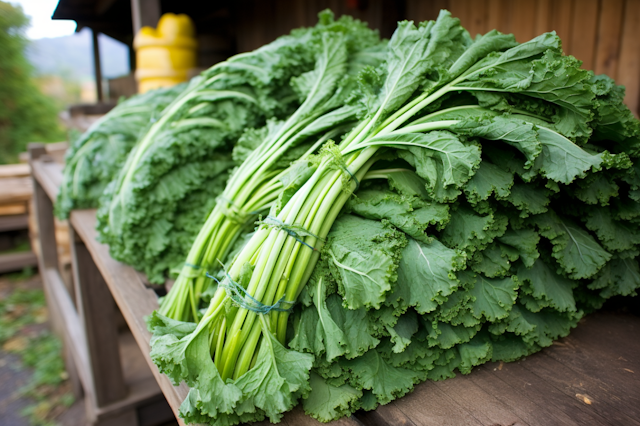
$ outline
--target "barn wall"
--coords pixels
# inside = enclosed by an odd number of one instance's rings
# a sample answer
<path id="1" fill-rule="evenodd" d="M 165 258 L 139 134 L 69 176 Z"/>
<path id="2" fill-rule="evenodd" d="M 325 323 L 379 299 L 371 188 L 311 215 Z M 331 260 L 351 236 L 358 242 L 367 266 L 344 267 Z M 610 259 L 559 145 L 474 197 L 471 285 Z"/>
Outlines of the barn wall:
<path id="1" fill-rule="evenodd" d="M 637 116 L 640 110 L 640 0 L 406 0 L 402 1 L 382 0 L 241 0 L 236 3 L 236 49 L 240 52 L 254 49 L 297 27 L 314 25 L 317 20 L 317 13 L 326 8 L 332 9 L 337 15 L 348 14 L 369 23 L 371 27 L 378 28 L 383 36 L 390 37 L 398 20 L 405 19 L 420 21 L 436 18 L 440 9 L 449 9 L 473 35 L 495 29 L 505 33 L 513 33 L 519 42 L 524 42 L 543 32 L 555 30 L 562 39 L 565 52 L 573 55 L 584 62 L 584 68 L 607 74 L 627 88 L 626 103 Z"/>

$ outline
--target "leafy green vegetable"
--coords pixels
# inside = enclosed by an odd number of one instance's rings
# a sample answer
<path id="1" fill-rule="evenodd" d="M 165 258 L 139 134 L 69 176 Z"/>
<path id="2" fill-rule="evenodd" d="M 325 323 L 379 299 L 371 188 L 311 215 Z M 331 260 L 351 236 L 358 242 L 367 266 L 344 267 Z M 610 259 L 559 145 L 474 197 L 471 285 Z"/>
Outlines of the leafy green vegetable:
<path id="1" fill-rule="evenodd" d="M 246 135 L 234 154 L 243 159 L 193 246 L 178 281 L 180 287 L 169 294 L 160 311 L 148 319 L 153 334 L 152 359 L 175 382 L 184 381 L 193 387 L 182 412 L 188 421 L 229 424 L 262 419 L 276 420 L 300 398 L 307 413 L 326 422 L 360 409 L 369 410 L 403 396 L 424 380 L 444 380 L 490 360 L 512 361 L 547 346 L 570 331 L 584 314 L 599 307 L 608 296 L 635 294 L 639 285 L 640 126 L 623 105 L 621 91 L 611 80 L 580 68 L 580 61 L 562 54 L 560 39 L 552 32 L 521 44 L 495 30 L 474 40 L 446 10 L 436 20 L 417 25 L 402 21 L 387 46 L 386 61 L 361 67 L 338 85 L 336 74 L 351 68 L 346 63 L 374 46 L 360 25 L 346 19 L 345 27 L 321 38 L 314 69 L 292 82 L 302 102 L 287 119 Z M 256 209 L 269 212 L 247 238 L 238 238 L 245 217 Z M 210 284 L 207 300 L 201 302 L 201 291 Z M 216 258 L 225 266 L 214 267 Z M 209 269 L 207 274 L 192 265 Z"/>
<path id="2" fill-rule="evenodd" d="M 112 110 L 94 124 L 80 137 L 73 142 L 65 154 L 65 167 L 59 193 L 55 205 L 55 214 L 61 219 L 66 219 L 72 209 L 94 208 L 98 206 L 100 197 L 107 185 L 119 171 L 137 140 L 160 115 L 166 106 L 174 100 L 185 88 L 184 84 L 165 89 L 157 89 L 131 98 L 120 103 Z"/>

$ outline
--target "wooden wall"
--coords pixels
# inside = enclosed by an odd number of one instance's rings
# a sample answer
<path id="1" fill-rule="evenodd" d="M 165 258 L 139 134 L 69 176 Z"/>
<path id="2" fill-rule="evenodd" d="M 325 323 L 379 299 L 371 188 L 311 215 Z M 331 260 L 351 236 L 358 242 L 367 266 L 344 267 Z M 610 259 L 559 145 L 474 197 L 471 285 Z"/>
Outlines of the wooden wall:
<path id="1" fill-rule="evenodd" d="M 562 39 L 565 52 L 573 55 L 584 62 L 584 67 L 610 76 L 627 88 L 626 102 L 638 117 L 640 110 L 640 0 L 397 0 L 239 0 L 236 4 L 236 49 L 240 52 L 254 49 L 297 27 L 314 25 L 317 21 L 317 13 L 326 8 L 332 9 L 337 15 L 348 14 L 367 22 L 371 27 L 379 29 L 383 37 L 390 37 L 399 19 L 410 19 L 416 21 L 435 19 L 440 9 L 449 9 L 473 35 L 495 28 L 505 33 L 514 33 L 518 41 L 523 42 L 543 32 L 555 30 Z"/>
<path id="2" fill-rule="evenodd" d="M 449 9 L 473 35 L 486 32 L 494 28 L 505 33 L 513 33 L 519 42 L 524 42 L 541 33 L 555 30 L 562 39 L 565 53 L 570 54 L 583 61 L 583 68 L 594 70 L 598 74 L 604 73 L 614 78 L 618 84 L 626 86 L 627 90 L 626 103 L 638 117 L 640 111 L 640 0 L 406 0 L 406 18 L 418 21 L 436 18 L 439 9 Z"/>

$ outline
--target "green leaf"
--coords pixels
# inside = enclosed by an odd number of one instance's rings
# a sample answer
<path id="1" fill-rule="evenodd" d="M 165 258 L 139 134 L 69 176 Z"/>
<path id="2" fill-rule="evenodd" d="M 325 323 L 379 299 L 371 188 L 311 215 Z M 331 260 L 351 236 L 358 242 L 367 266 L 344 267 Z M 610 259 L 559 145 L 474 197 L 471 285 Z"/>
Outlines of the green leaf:
<path id="1" fill-rule="evenodd" d="M 637 288 L 640 288 L 640 270 L 636 259 L 629 259 L 613 258 L 601 271 L 593 282 L 588 285 L 588 289 L 600 290 L 600 296 L 604 298 L 609 298 L 616 295 L 631 296 L 635 296 Z"/>
<path id="2" fill-rule="evenodd" d="M 415 168 L 418 175 L 427 181 L 427 190 L 437 201 L 446 201 L 459 193 L 458 189 L 462 187 L 472 176 L 480 161 L 480 151 L 476 145 L 464 145 L 455 134 L 445 131 L 434 131 L 427 133 L 392 133 L 387 135 L 374 137 L 367 142 L 366 146 L 390 146 L 398 150 L 397 155 L 405 160 Z"/>
<path id="3" fill-rule="evenodd" d="M 394 367 L 390 365 L 382 358 L 378 352 L 374 350 L 370 350 L 360 357 L 350 361 L 344 361 L 343 366 L 352 372 L 352 383 L 356 388 L 371 390 L 380 404 L 385 404 L 410 392 L 417 381 L 418 376 L 416 372 L 404 368 Z"/>
<path id="4" fill-rule="evenodd" d="M 347 209 L 367 219 L 385 219 L 415 239 L 427 243 L 431 240 L 426 234 L 427 227 L 434 225 L 442 228 L 449 219 L 449 209 L 447 205 L 431 202 L 427 202 L 419 199 L 400 196 L 389 191 L 374 189 L 358 191 L 358 196 L 351 199 L 347 205 Z"/>
<path id="5" fill-rule="evenodd" d="M 491 279 L 478 275 L 474 285 L 468 292 L 476 299 L 472 303 L 472 307 L 474 314 L 477 318 L 484 316 L 488 321 L 493 322 L 507 317 L 516 300 L 518 285 L 517 281 L 510 277 L 499 279 Z"/>
<path id="6" fill-rule="evenodd" d="M 336 221 L 329 236 L 330 242 L 325 249 L 331 273 L 338 283 L 340 293 L 344 296 L 345 302 L 349 309 L 357 309 L 363 306 L 378 308 L 385 298 L 385 294 L 390 290 L 397 277 L 396 272 L 401 248 L 406 244 L 403 234 L 390 228 L 379 222 L 359 218 L 355 216 L 345 215 Z"/>
<path id="7" fill-rule="evenodd" d="M 595 233 L 606 250 L 613 251 L 619 251 L 630 250 L 640 243 L 640 231 L 637 226 L 615 220 L 610 209 L 606 207 L 592 207 L 587 211 L 588 217 L 586 221 L 586 227 Z"/>
<path id="8" fill-rule="evenodd" d="M 459 283 L 454 272 L 464 267 L 465 259 L 459 252 L 448 248 L 436 240 L 428 244 L 411 239 L 403 250 L 398 270 L 398 278 L 392 293 L 387 296 L 387 300 L 403 309 L 414 306 L 418 313 L 422 314 L 433 311 L 450 294 L 458 287 Z"/>
<path id="9" fill-rule="evenodd" d="M 490 360 L 493 354 L 493 346 L 488 337 L 480 333 L 469 342 L 460 344 L 457 348 L 459 352 L 461 360 L 460 364 L 458 368 L 462 374 L 469 374 L 474 366 L 480 365 Z"/>
<path id="10" fill-rule="evenodd" d="M 513 174 L 503 170 L 486 160 L 484 160 L 480 163 L 480 167 L 466 185 L 464 190 L 468 201 L 473 204 L 486 200 L 493 194 L 499 199 L 505 199 L 509 194 L 510 190 L 514 183 L 514 179 Z"/>
<path id="11" fill-rule="evenodd" d="M 466 120 L 452 126 L 451 130 L 464 135 L 473 136 L 495 141 L 501 141 L 514 147 L 520 151 L 526 158 L 525 168 L 529 168 L 533 163 L 536 158 L 542 151 L 542 147 L 538 137 L 538 132 L 533 124 L 510 116 L 497 116 L 489 119 L 481 120 Z"/>
<path id="12" fill-rule="evenodd" d="M 418 319 L 414 310 L 410 310 L 399 317 L 397 322 L 394 327 L 387 326 L 387 331 L 389 332 L 391 341 L 394 343 L 393 352 L 398 353 L 403 352 L 410 343 L 413 336 L 418 330 Z"/>
<path id="13" fill-rule="evenodd" d="M 582 312 L 574 313 L 560 313 L 552 309 L 544 309 L 540 312 L 534 313 L 522 306 L 516 303 L 511 311 L 506 322 L 508 324 L 506 330 L 523 337 L 523 340 L 529 345 L 534 344 L 544 347 L 549 346 L 558 338 L 567 336 L 571 328 L 575 327 L 578 321 L 582 316 Z"/>
<path id="14" fill-rule="evenodd" d="M 525 218 L 531 215 L 545 213 L 550 202 L 548 191 L 542 188 L 537 188 L 530 184 L 517 183 L 513 186 L 509 195 L 506 200 L 516 207 L 520 212 L 520 217 Z"/>
<path id="15" fill-rule="evenodd" d="M 496 238 L 504 234 L 508 221 L 506 216 L 496 215 L 492 213 L 482 216 L 465 207 L 461 207 L 451 213 L 451 218 L 449 223 L 442 233 L 442 242 L 448 246 L 463 250 L 467 250 L 472 252 L 478 249 L 482 249 Z"/>
<path id="16" fill-rule="evenodd" d="M 525 294 L 530 294 L 533 298 L 544 302 L 530 305 L 524 304 L 531 311 L 539 311 L 541 307 L 550 306 L 562 312 L 576 312 L 576 306 L 572 289 L 576 283 L 558 274 L 545 262 L 539 259 L 529 268 L 523 265 L 518 268 L 517 273 L 518 279 L 526 284 L 522 288 Z"/>
<path id="17" fill-rule="evenodd" d="M 309 374 L 313 361 L 313 356 L 286 349 L 263 325 L 263 336 L 255 366 L 235 381 L 234 385 L 242 392 L 243 398 L 242 403 L 244 412 L 252 412 L 250 407 L 254 406 L 263 410 L 271 422 L 278 422 L 282 417 L 283 413 L 291 409 L 296 404 L 298 396 L 309 394 Z"/>
<path id="18" fill-rule="evenodd" d="M 344 308 L 341 298 L 337 295 L 331 295 L 327 301 L 327 305 L 333 319 L 340 328 L 344 334 L 345 340 L 345 358 L 351 359 L 361 355 L 368 350 L 378 346 L 379 340 L 373 336 L 373 328 L 370 323 L 370 319 L 365 308 L 354 310 Z"/>
<path id="19" fill-rule="evenodd" d="M 509 259 L 505 254 L 499 243 L 494 242 L 480 252 L 476 252 L 470 264 L 473 271 L 477 273 L 481 273 L 490 278 L 505 276 L 509 270 L 511 263 Z"/>
<path id="20" fill-rule="evenodd" d="M 586 178 L 577 182 L 578 188 L 575 189 L 574 193 L 577 198 L 587 204 L 594 205 L 599 204 L 605 206 L 609 204 L 609 200 L 618 196 L 619 190 L 619 186 L 605 175 L 598 173 L 590 175 Z"/>
<path id="21" fill-rule="evenodd" d="M 537 249 L 537 246 L 541 236 L 532 229 L 523 228 L 525 229 L 508 229 L 502 236 L 498 237 L 498 241 L 504 245 L 512 247 L 522 261 L 527 267 L 531 267 L 535 261 L 540 255 Z M 511 260 L 514 261 L 518 259 L 514 258 Z"/>
<path id="22" fill-rule="evenodd" d="M 404 170 L 400 171 L 394 171 L 386 173 L 389 184 L 390 187 L 403 195 L 410 197 L 416 197 L 425 200 L 429 200 L 430 198 L 428 193 L 426 190 L 426 182 L 414 172 L 411 170 Z"/>
<path id="23" fill-rule="evenodd" d="M 310 383 L 311 389 L 308 398 L 304 399 L 302 403 L 305 413 L 322 422 L 329 422 L 351 414 L 360 406 L 359 401 L 363 394 L 361 390 L 358 390 L 347 384 L 339 386 L 333 386 L 329 384 L 321 377 L 314 373 L 310 374 Z"/>
<path id="24" fill-rule="evenodd" d="M 560 264 L 569 277 L 574 279 L 589 278 L 597 273 L 611 257 L 595 240 L 591 235 L 575 223 L 560 217 L 551 211 L 541 215 L 535 216 L 534 220 L 540 231 L 541 235 L 549 239 L 553 245 L 553 251 L 552 255 Z"/>

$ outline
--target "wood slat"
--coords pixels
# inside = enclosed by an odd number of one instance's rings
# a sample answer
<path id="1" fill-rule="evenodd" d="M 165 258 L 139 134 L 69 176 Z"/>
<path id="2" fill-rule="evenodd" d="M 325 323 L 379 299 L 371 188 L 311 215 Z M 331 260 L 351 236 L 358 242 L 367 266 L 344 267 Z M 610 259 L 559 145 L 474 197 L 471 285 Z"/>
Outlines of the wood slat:
<path id="1" fill-rule="evenodd" d="M 28 252 L 10 253 L 0 255 L 0 273 L 3 273 L 22 270 L 27 267 L 35 267 L 37 264 L 37 257 L 33 252 L 29 251 Z"/>
<path id="2" fill-rule="evenodd" d="M 549 17 L 549 31 L 554 30 L 562 40 L 562 46 L 565 53 L 570 54 L 572 53 L 572 43 L 571 36 L 572 32 L 574 1 L 576 0 L 564 0 L 562 1 L 552 1 Z"/>
<path id="3" fill-rule="evenodd" d="M 601 4 L 599 16 L 598 29 L 596 40 L 594 66 L 594 71 L 598 74 L 605 74 L 613 78 L 616 78 L 619 60 L 622 22 L 623 22 L 624 0 L 601 0 Z"/>
<path id="4" fill-rule="evenodd" d="M 571 33 L 571 54 L 583 62 L 583 68 L 590 70 L 594 68 L 594 60 L 595 48 L 598 25 L 599 7 L 600 0 L 580 0 L 576 5 L 573 12 L 573 19 Z"/>
<path id="5" fill-rule="evenodd" d="M 439 382 L 435 382 L 435 385 L 452 400 L 456 402 L 476 419 L 484 425 L 492 425 L 496 424 L 518 426 L 526 426 L 527 423 L 516 414 L 502 401 L 484 390 L 482 385 L 477 384 L 465 377 L 458 376 L 456 378 Z"/>
<path id="6" fill-rule="evenodd" d="M 17 164 L 0 165 L 0 179 L 10 178 L 29 177 L 31 172 L 29 164 L 25 163 Z"/>
<path id="7" fill-rule="evenodd" d="M 550 22 L 551 4 L 553 0 L 536 0 L 535 26 L 535 34 L 539 35 L 543 33 L 551 31 Z"/>
<path id="8" fill-rule="evenodd" d="M 521 43 L 528 41 L 536 36 L 535 30 L 536 22 L 535 18 L 536 14 L 536 2 L 529 0 L 518 0 L 514 1 L 509 1 L 507 5 L 505 5 L 506 17 L 505 22 L 502 24 L 505 25 L 505 32 L 513 33 L 517 41 Z"/>
<path id="9" fill-rule="evenodd" d="M 482 425 L 482 423 L 475 418 L 463 407 L 454 399 L 439 389 L 437 385 L 433 382 L 426 382 L 417 386 L 413 392 L 391 403 L 398 410 L 394 415 L 396 419 L 407 424 L 414 424 L 418 426 L 443 426 L 474 425 Z M 383 411 L 389 410 L 386 405 L 376 409 Z M 387 423 L 389 425 L 396 423 Z"/>
<path id="10" fill-rule="evenodd" d="M 449 0 L 434 0 L 430 1 L 418 0 L 408 0 L 406 3 L 406 19 L 412 20 L 417 23 L 423 21 L 436 19 L 440 10 L 443 9 L 451 10 L 451 6 Z"/>
<path id="11" fill-rule="evenodd" d="M 114 305 L 113 299 L 102 277 L 84 244 L 80 241 L 76 241 L 72 246 L 74 284 L 79 316 L 85 330 L 95 391 L 96 406 L 101 407 L 125 398 L 127 391 L 119 354 L 118 331 L 115 324 Z"/>
<path id="12" fill-rule="evenodd" d="M 0 216 L 0 232 L 27 229 L 29 228 L 29 216 L 26 214 L 18 214 L 16 215 Z"/>
<path id="13" fill-rule="evenodd" d="M 157 296 L 141 282 L 135 270 L 112 259 L 109 254 L 108 246 L 97 242 L 95 226 L 95 210 L 76 210 L 71 212 L 70 221 L 77 234 L 85 243 L 88 250 L 105 280 L 137 343 L 143 353 L 149 353 L 151 334 L 147 329 L 144 320 L 144 316 L 148 315 L 158 308 Z M 188 393 L 188 389 L 186 385 L 174 387 L 166 376 L 160 373 L 149 357 L 145 356 L 147 363 L 173 411 L 175 416 L 179 418 L 178 411 L 180 405 Z M 183 420 L 178 420 L 180 424 L 184 425 Z"/>
<path id="14" fill-rule="evenodd" d="M 570 398 L 575 398 L 582 410 L 596 417 L 596 414 L 612 423 L 633 426 L 640 425 L 635 416 L 638 410 L 638 396 L 629 398 L 627 391 L 635 388 L 636 392 L 640 390 L 639 386 L 625 386 L 624 382 L 620 382 L 611 377 L 607 383 L 596 380 L 591 377 L 598 369 L 598 358 L 591 350 L 584 366 L 590 366 L 586 372 L 575 368 L 576 354 L 580 351 L 574 347 L 569 352 L 569 357 L 558 357 L 557 351 L 545 351 L 538 356 L 529 358 L 522 362 L 522 366 L 538 376 L 547 383 L 547 386 L 553 386 Z M 636 407 L 629 404 L 629 400 L 635 400 Z"/>
<path id="15" fill-rule="evenodd" d="M 640 101 L 640 0 L 626 0 L 621 43 L 619 65 L 616 82 L 626 87 L 626 93 L 625 102 L 632 112 L 638 117 Z"/>
<path id="16" fill-rule="evenodd" d="M 474 370 L 468 377 L 468 379 L 498 399 L 503 403 L 526 424 L 530 425 L 534 425 L 538 424 L 552 426 L 556 425 L 569 426 L 581 426 L 568 415 L 547 403 L 544 399 L 544 395 L 536 395 L 531 392 L 524 386 L 520 386 L 512 380 L 504 380 L 504 377 L 499 377 L 498 368 L 503 369 L 499 363 L 489 363 Z"/>
<path id="17" fill-rule="evenodd" d="M 25 176 L 23 177 L 0 177 L 0 204 L 20 203 L 24 204 L 25 201 L 29 201 L 31 199 L 33 191 L 32 181 L 30 176 Z"/>

